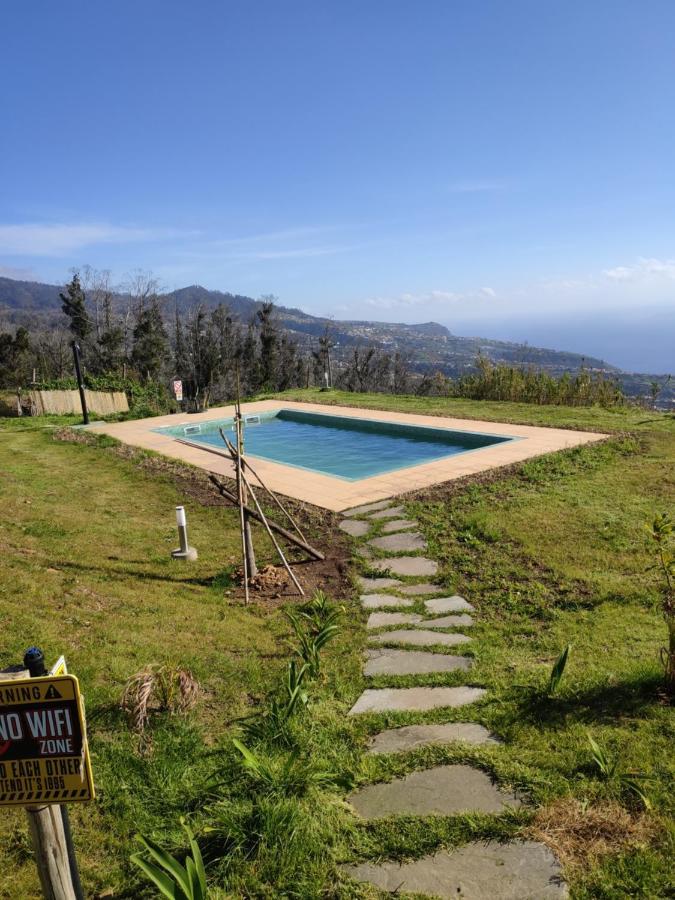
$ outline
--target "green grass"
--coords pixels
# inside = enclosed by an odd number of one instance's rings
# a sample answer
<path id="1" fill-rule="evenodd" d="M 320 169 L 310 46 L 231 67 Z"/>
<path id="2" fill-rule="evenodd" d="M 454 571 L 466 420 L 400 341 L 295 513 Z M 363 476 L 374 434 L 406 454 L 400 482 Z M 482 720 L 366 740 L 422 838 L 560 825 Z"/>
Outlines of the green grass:
<path id="1" fill-rule="evenodd" d="M 7 624 L 0 637 L 3 662 L 16 662 L 29 643 L 42 644 L 50 660 L 64 652 L 86 695 L 98 801 L 71 812 L 87 895 L 111 886 L 120 898 L 155 896 L 127 857 L 138 848 L 132 837 L 140 829 L 173 850 L 186 845 L 178 817 L 187 815 L 196 830 L 216 897 L 374 897 L 378 894 L 340 878 L 337 863 L 377 857 L 412 858 L 471 840 L 515 836 L 529 829 L 536 810 L 573 797 L 593 809 L 610 800 L 639 817 L 639 804 L 620 782 L 604 780 L 593 763 L 587 732 L 620 760 L 621 769 L 640 771 L 653 809 L 642 816 L 644 834 L 639 847 L 620 845 L 599 859 L 584 858 L 583 842 L 567 872 L 573 899 L 672 896 L 674 733 L 672 712 L 658 692 L 663 675 L 657 658 L 666 630 L 655 606 L 656 584 L 643 523 L 659 511 L 673 508 L 674 420 L 638 410 L 575 410 L 465 401 L 293 392 L 284 396 L 420 412 L 621 432 L 607 442 L 535 460 L 484 482 L 437 489 L 408 502 L 441 565 L 442 588 L 465 595 L 477 608 L 474 641 L 464 650 L 476 659 L 472 673 L 426 677 L 428 684 L 469 683 L 488 687 L 488 696 L 476 706 L 421 714 L 394 713 L 347 719 L 345 713 L 364 685 L 360 672 L 365 632 L 353 598 L 339 598 L 348 605 L 338 638 L 326 647 L 321 677 L 306 684 L 311 703 L 293 720 L 290 748 L 265 739 L 250 747 L 271 775 L 260 778 L 246 768 L 230 737 L 243 737 L 235 718 L 258 710 L 283 677 L 292 635 L 281 610 L 243 609 L 227 597 L 228 573 L 239 558 L 235 511 L 187 504 L 191 539 L 201 556 L 190 569 L 167 559 L 175 540 L 173 506 L 184 500 L 171 478 L 105 447 L 55 442 L 48 430 L 14 424 L 0 428 L 0 499 L 4 512 L 0 534 L 0 595 Z M 360 822 L 351 816 L 342 799 L 352 787 L 445 762 L 470 762 L 531 797 L 532 807 L 502 815 Z M 125 678 L 149 662 L 174 662 L 190 667 L 206 689 L 197 711 L 187 720 L 161 718 L 151 727 L 152 751 L 142 756 L 117 707 Z M 394 757 L 364 757 L 365 740 L 381 728 L 417 721 L 480 721 L 504 739 L 502 746 L 429 748 Z M 0 897 L 22 900 L 38 895 L 23 814 L 4 810 L 0 819 Z M 556 695 L 546 697 L 551 666 L 566 643 L 573 645 Z M 376 686 L 409 684 L 413 679 L 377 678 Z M 294 746 L 300 767 L 283 768 Z"/>

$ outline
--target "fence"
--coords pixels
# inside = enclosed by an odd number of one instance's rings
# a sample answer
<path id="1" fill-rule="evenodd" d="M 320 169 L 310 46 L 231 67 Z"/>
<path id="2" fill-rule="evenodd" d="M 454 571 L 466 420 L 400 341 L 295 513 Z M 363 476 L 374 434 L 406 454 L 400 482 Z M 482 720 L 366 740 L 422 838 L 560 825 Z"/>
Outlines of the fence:
<path id="1" fill-rule="evenodd" d="M 78 390 L 29 390 L 25 396 L 30 400 L 31 415 L 43 415 L 50 414 L 61 415 L 82 413 L 79 394 Z M 85 390 L 86 401 L 89 412 L 96 415 L 105 416 L 126 412 L 129 408 L 125 392 L 106 392 Z"/>

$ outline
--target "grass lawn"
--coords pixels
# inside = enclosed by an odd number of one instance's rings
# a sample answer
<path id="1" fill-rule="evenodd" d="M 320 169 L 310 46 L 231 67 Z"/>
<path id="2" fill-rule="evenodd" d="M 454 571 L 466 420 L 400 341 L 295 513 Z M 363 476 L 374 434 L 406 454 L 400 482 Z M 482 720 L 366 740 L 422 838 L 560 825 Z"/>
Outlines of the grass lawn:
<path id="1" fill-rule="evenodd" d="M 429 684 L 473 683 L 490 689 L 483 702 L 460 710 L 344 717 L 363 686 L 360 655 L 366 639 L 355 596 L 335 598 L 347 606 L 338 638 L 327 647 L 321 675 L 305 685 L 310 698 L 282 737 L 268 728 L 243 738 L 258 758 L 259 768 L 245 767 L 229 737 L 243 735 L 235 718 L 269 707 L 264 695 L 273 689 L 281 697 L 291 635 L 282 609 L 255 604 L 245 609 L 228 594 L 228 575 L 240 559 L 235 510 L 187 504 L 191 539 L 201 555 L 194 567 L 183 566 L 168 559 L 176 540 L 172 506 L 185 500 L 172 477 L 142 464 L 145 457 L 123 458 L 104 439 L 94 446 L 54 441 L 43 421 L 3 420 L 0 426 L 0 597 L 7 625 L 0 636 L 0 659 L 17 663 L 28 644 L 39 643 L 50 661 L 64 652 L 85 693 L 98 802 L 70 810 L 87 897 L 112 887 L 117 898 L 156 896 L 128 859 L 138 830 L 174 849 L 185 845 L 178 817 L 187 815 L 199 836 L 216 897 L 375 897 L 379 894 L 341 879 L 337 863 L 375 857 L 411 858 L 475 838 L 532 834 L 560 850 L 574 898 L 673 897 L 673 715 L 660 692 L 659 651 L 666 629 L 655 607 L 656 583 L 643 523 L 674 506 L 675 421 L 641 410 L 608 411 L 450 400 L 293 391 L 286 398 L 618 432 L 610 441 L 535 460 L 479 482 L 437 487 L 408 501 L 441 565 L 442 588 L 462 594 L 477 607 L 472 672 L 426 677 Z M 532 807 L 503 815 L 358 822 L 341 800 L 351 787 L 454 761 L 470 762 L 532 797 Z M 141 753 L 118 707 L 125 678 L 152 661 L 189 666 L 203 686 L 202 700 L 190 718 L 156 718 L 149 751 Z M 496 747 L 434 747 L 395 757 L 365 757 L 367 736 L 396 723 L 455 720 L 482 722 L 505 741 Z M 39 895 L 23 812 L 0 811 L 0 897 L 21 900 Z M 626 777 L 603 778 L 592 760 L 588 732 L 617 760 L 619 773 L 635 772 L 652 808 L 646 810 Z M 553 661 L 567 642 L 573 645 L 561 686 L 552 699 L 543 690 Z M 406 685 L 410 679 L 379 677 L 375 685 Z"/>

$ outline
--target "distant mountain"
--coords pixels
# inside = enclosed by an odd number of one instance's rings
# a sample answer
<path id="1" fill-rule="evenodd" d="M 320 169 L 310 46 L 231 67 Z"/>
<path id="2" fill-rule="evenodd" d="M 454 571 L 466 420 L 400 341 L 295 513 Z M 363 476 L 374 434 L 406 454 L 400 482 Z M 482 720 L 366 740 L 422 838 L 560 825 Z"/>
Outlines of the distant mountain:
<path id="1" fill-rule="evenodd" d="M 656 376 L 627 374 L 604 360 L 571 352 L 479 337 L 462 337 L 455 335 L 443 325 L 433 322 L 413 324 L 331 319 L 310 315 L 297 308 L 277 306 L 277 314 L 280 324 L 293 336 L 300 347 L 307 350 L 316 348 L 318 339 L 327 328 L 335 344 L 334 357 L 338 362 L 347 357 L 353 347 L 359 345 L 374 345 L 384 350 L 399 350 L 408 357 L 411 368 L 420 373 L 439 370 L 454 378 L 472 370 L 479 353 L 493 361 L 517 365 L 532 365 L 558 376 L 566 372 L 575 373 L 583 367 L 617 377 L 629 394 L 649 394 L 649 381 L 658 380 Z M 61 320 L 59 286 L 0 278 L 0 314 L 11 322 L 33 325 L 41 321 L 52 324 Z M 212 290 L 195 284 L 164 294 L 167 313 L 175 308 L 185 312 L 202 305 L 212 309 L 222 302 L 227 305 L 234 317 L 245 323 L 253 317 L 261 302 L 247 296 Z"/>

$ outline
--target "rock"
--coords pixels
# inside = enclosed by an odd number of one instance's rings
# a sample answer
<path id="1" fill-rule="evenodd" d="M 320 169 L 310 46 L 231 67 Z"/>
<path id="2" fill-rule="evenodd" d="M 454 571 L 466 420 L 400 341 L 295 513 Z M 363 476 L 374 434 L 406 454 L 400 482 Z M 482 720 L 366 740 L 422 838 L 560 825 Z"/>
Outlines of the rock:
<path id="1" fill-rule="evenodd" d="M 472 665 L 472 660 L 468 657 L 450 655 L 446 654 L 390 649 L 369 649 L 367 653 L 367 661 L 364 668 L 364 676 L 371 677 L 377 675 L 406 675 L 445 672 L 459 670 L 468 671 Z"/>
<path id="2" fill-rule="evenodd" d="M 392 502 L 391 500 L 384 500 L 363 505 L 342 511 L 341 515 L 348 517 L 364 515 L 390 507 Z"/>
<path id="3" fill-rule="evenodd" d="M 356 546 L 356 552 L 360 557 L 369 561 L 373 560 L 376 557 L 372 548 L 366 544 L 362 544 Z"/>
<path id="4" fill-rule="evenodd" d="M 432 576 L 437 574 L 438 569 L 438 565 L 435 561 L 422 557 L 415 557 L 405 556 L 386 559 L 374 560 L 372 566 L 373 570 L 385 572 L 388 571 L 396 575 L 407 576 Z"/>
<path id="5" fill-rule="evenodd" d="M 376 519 L 399 518 L 405 515 L 405 510 L 403 506 L 398 506 L 396 507 L 390 507 L 377 512 L 372 513 L 370 516 L 371 519 Z"/>
<path id="6" fill-rule="evenodd" d="M 371 712 L 406 711 L 423 711 L 443 707 L 460 707 L 474 702 L 482 698 L 486 692 L 484 689 L 464 686 L 458 687 L 424 687 L 402 688 L 366 689 L 361 695 L 348 714 L 355 715 Z"/>
<path id="7" fill-rule="evenodd" d="M 473 618 L 464 612 L 463 614 L 451 615 L 433 619 L 427 619 L 423 621 L 423 627 L 433 628 L 469 627 L 473 625 Z"/>
<path id="8" fill-rule="evenodd" d="M 379 634 L 369 637 L 370 643 L 381 643 L 417 646 L 454 646 L 470 642 L 471 638 L 460 633 L 448 633 L 425 630 L 413 630 L 403 629 Z"/>
<path id="9" fill-rule="evenodd" d="M 342 866 L 343 870 L 357 881 L 370 883 L 389 893 L 413 893 L 435 898 L 452 898 L 458 900 L 563 900 L 568 897 L 567 885 L 562 881 L 560 866 L 552 852 L 545 845 L 530 841 L 515 841 L 503 843 L 481 841 L 467 844 L 453 851 L 442 850 L 435 854 L 407 862 L 362 863 L 354 866 Z"/>
<path id="10" fill-rule="evenodd" d="M 366 521 L 355 519 L 346 519 L 339 523 L 339 529 L 353 537 L 360 537 L 366 535 L 370 529 L 370 524 Z"/>
<path id="11" fill-rule="evenodd" d="M 422 617 L 417 614 L 389 612 L 375 612 L 370 614 L 366 624 L 367 629 L 373 629 L 399 625 L 415 624 L 422 621 Z"/>
<path id="12" fill-rule="evenodd" d="M 413 600 L 395 596 L 390 594 L 379 594 L 365 594 L 360 597 L 362 609 L 375 609 L 387 607 L 408 607 L 414 605 Z"/>
<path id="13" fill-rule="evenodd" d="M 398 586 L 402 586 L 402 582 L 394 578 L 371 578 L 360 576 L 358 579 L 358 584 L 361 590 L 365 592 L 372 592 L 388 588 L 394 588 Z"/>
<path id="14" fill-rule="evenodd" d="M 411 529 L 417 527 L 417 523 L 413 520 L 405 519 L 397 519 L 399 520 L 386 521 L 382 528 L 382 532 L 386 534 Z"/>
<path id="15" fill-rule="evenodd" d="M 377 549 L 384 551 L 394 552 L 426 550 L 428 545 L 423 536 L 418 532 L 399 532 L 401 533 L 391 534 L 371 539 L 368 544 Z"/>
<path id="16" fill-rule="evenodd" d="M 414 725 L 385 730 L 376 735 L 371 739 L 368 752 L 374 754 L 403 752 L 425 746 L 459 741 L 472 744 L 500 743 L 484 726 L 474 723 L 459 723 Z"/>
<path id="17" fill-rule="evenodd" d="M 408 595 L 420 595 L 438 593 L 443 592 L 443 587 L 429 583 L 418 583 L 420 584 L 402 585 L 397 588 L 398 592 Z"/>
<path id="18" fill-rule="evenodd" d="M 415 772 L 389 783 L 369 785 L 354 792 L 347 799 L 361 817 L 371 820 L 379 819 L 394 815 L 441 816 L 473 812 L 498 813 L 507 808 L 517 808 L 522 804 L 513 794 L 500 791 L 483 771 L 466 765 L 446 765 Z"/>
<path id="19" fill-rule="evenodd" d="M 456 595 L 451 597 L 440 597 L 424 601 L 425 608 L 430 613 L 438 614 L 454 612 L 473 611 L 474 607 L 463 598 Z"/>

